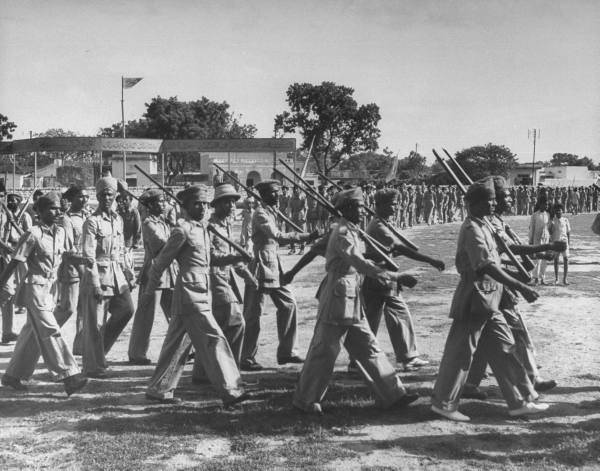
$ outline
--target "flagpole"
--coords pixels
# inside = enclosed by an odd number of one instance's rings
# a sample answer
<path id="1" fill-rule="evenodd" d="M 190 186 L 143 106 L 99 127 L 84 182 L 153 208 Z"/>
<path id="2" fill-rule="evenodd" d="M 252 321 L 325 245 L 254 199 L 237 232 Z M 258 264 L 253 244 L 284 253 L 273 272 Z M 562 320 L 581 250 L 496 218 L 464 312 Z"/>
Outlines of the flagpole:
<path id="1" fill-rule="evenodd" d="M 122 122 L 122 136 L 125 140 L 126 136 L 125 122 L 124 113 L 124 78 L 122 75 L 121 80 L 121 100 Z M 126 183 L 127 180 L 126 171 L 126 152 L 124 149 L 123 154 L 123 179 Z"/>

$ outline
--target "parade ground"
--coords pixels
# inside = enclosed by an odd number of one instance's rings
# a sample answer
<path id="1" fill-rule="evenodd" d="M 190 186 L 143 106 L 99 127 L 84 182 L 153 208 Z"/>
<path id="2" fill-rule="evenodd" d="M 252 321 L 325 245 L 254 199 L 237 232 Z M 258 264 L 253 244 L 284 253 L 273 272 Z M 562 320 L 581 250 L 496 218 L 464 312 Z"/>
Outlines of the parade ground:
<path id="1" fill-rule="evenodd" d="M 154 366 L 131 366 L 126 362 L 131 321 L 108 357 L 112 374 L 108 380 L 93 380 L 79 393 L 67 399 L 61 383 L 54 383 L 41 362 L 25 394 L 0 387 L 0 469 L 197 469 L 201 470 L 300 469 L 563 469 L 600 468 L 600 238 L 590 231 L 593 214 L 572 216 L 570 286 L 539 286 L 540 298 L 534 305 L 520 304 L 534 341 L 543 378 L 556 380 L 559 386 L 541 396 L 541 401 L 551 404 L 548 412 L 529 419 L 511 419 L 492 375 L 482 383 L 491 398 L 487 401 L 463 400 L 460 410 L 472 418 L 470 423 L 456 423 L 441 419 L 430 411 L 430 396 L 449 327 L 448 308 L 458 279 L 453 260 L 460 223 L 415 227 L 404 232 L 423 252 L 441 257 L 448 267 L 442 274 L 429 267 L 399 259 L 400 266 L 419 276 L 418 286 L 404 292 L 414 318 L 420 354 L 432 363 L 418 371 L 400 372 L 402 381 L 423 397 L 405 409 L 378 411 L 368 389 L 358 377 L 347 373 L 348 357 L 342 352 L 324 405 L 324 417 L 307 416 L 292 409 L 292 394 L 300 366 L 277 367 L 275 353 L 277 343 L 273 305 L 268 300 L 257 360 L 266 367 L 264 371 L 242 375 L 254 397 L 234 410 L 225 410 L 210 387 L 191 385 L 191 363 L 176 393 L 184 401 L 176 406 L 151 403 L 143 395 Z M 299 343 L 301 356 L 306 354 L 316 317 L 315 291 L 325 271 L 322 257 L 298 275 L 293 285 L 299 305 Z M 156 362 L 166 329 L 166 322 L 159 310 L 152 335 L 150 358 Z M 525 240 L 529 217 L 511 217 L 506 220 Z M 4 372 L 15 345 L 0 345 L 0 373 Z M 385 351 L 393 361 L 393 351 L 383 322 L 378 336 Z M 299 257 L 280 249 L 285 268 L 290 269 Z M 71 344 L 74 331 L 74 318 L 62 329 Z M 553 267 L 549 265 L 546 280 L 554 283 Z M 25 315 L 17 315 L 17 329 L 23 324 Z"/>

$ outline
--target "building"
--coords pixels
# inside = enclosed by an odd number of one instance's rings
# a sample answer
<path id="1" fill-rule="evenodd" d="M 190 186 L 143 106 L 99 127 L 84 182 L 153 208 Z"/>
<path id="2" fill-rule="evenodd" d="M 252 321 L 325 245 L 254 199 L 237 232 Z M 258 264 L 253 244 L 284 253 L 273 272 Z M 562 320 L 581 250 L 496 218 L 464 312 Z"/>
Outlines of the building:
<path id="1" fill-rule="evenodd" d="M 543 163 L 536 162 L 534 167 L 531 163 L 527 164 L 519 164 L 514 168 L 509 170 L 507 174 L 507 182 L 511 185 L 532 185 L 536 184 L 540 181 L 538 177 L 541 171 L 543 171 Z"/>
<path id="2" fill-rule="evenodd" d="M 136 187 L 148 187 L 154 185 L 148 178 L 136 169 L 136 165 L 143 169 L 147 173 L 161 181 L 163 175 L 158 175 L 158 157 L 156 154 L 126 153 L 126 168 L 127 166 L 126 178 L 124 178 L 123 165 L 123 153 L 114 153 L 106 157 L 110 162 L 110 167 L 113 177 L 126 181 L 129 186 Z"/>
<path id="3" fill-rule="evenodd" d="M 589 186 L 597 181 L 597 173 L 589 170 L 586 166 L 553 166 L 544 168 L 540 175 L 540 183 L 546 186 Z"/>

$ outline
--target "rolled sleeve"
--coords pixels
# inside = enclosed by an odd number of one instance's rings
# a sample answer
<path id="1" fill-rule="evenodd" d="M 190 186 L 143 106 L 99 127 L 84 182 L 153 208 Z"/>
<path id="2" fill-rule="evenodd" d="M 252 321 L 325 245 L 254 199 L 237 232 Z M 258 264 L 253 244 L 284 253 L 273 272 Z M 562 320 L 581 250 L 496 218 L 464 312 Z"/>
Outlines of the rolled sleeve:
<path id="1" fill-rule="evenodd" d="M 13 256 L 13 260 L 20 262 L 26 262 L 34 247 L 36 242 L 35 238 L 31 232 L 25 232 L 21 237 L 18 243 Z"/>
<path id="2" fill-rule="evenodd" d="M 479 274 L 484 267 L 496 263 L 497 259 L 496 254 L 491 249 L 489 245 L 489 240 L 484 232 L 484 229 L 475 225 L 471 225 L 465 232 L 465 239 L 464 248 L 470 265 L 473 271 Z"/>

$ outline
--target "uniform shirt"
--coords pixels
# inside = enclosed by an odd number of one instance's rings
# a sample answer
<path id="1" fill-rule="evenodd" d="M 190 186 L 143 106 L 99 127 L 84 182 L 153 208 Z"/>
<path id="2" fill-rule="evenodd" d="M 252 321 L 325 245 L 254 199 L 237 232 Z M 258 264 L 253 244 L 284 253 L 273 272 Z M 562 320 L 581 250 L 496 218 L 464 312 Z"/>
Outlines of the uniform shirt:
<path id="1" fill-rule="evenodd" d="M 306 200 L 299 196 L 293 195 L 290 199 L 289 203 L 289 207 L 291 215 L 295 223 L 296 222 L 300 222 L 302 223 L 306 221 Z"/>
<path id="2" fill-rule="evenodd" d="M 227 305 L 233 303 L 242 303 L 243 299 L 235 277 L 234 272 L 246 280 L 252 277 L 244 265 L 238 263 L 234 265 L 231 264 L 232 259 L 238 259 L 238 253 L 228 244 L 216 235 L 211 234 L 211 262 L 210 277 L 213 306 Z M 217 231 L 228 239 L 233 241 L 233 233 L 230 220 L 226 219 L 223 220 L 218 218 L 213 214 L 209 219 L 209 224 Z"/>
<path id="3" fill-rule="evenodd" d="M 343 218 L 340 218 L 337 224 L 333 226 L 328 242 L 325 256 L 327 276 L 320 291 L 318 317 L 319 321 L 337 325 L 351 325 L 363 321 L 364 314 L 361 306 L 360 293 L 361 276 L 366 275 L 388 283 L 392 283 L 392 275 L 388 272 L 363 257 L 364 247 L 355 226 Z"/>
<path id="4" fill-rule="evenodd" d="M 456 268 L 460 276 L 460 280 L 454 295 L 449 316 L 454 319 L 467 320 L 472 316 L 487 316 L 498 309 L 503 290 L 503 286 L 488 276 L 483 274 L 482 270 L 488 265 L 493 264 L 500 266 L 500 256 L 492 232 L 483 219 L 467 216 L 461 227 L 459 234 L 455 259 Z"/>
<path id="5" fill-rule="evenodd" d="M 3 238 L 9 245 L 14 246 L 18 243 L 23 233 L 19 233 L 15 228 L 9 221 L 3 210 L 2 212 L 3 216 L 2 221 L 2 234 Z M 27 232 L 32 228 L 33 224 L 31 216 L 26 212 L 22 213 L 21 221 L 16 225 L 21 228 L 23 232 Z M 16 217 L 16 214 L 13 213 L 13 221 Z"/>
<path id="6" fill-rule="evenodd" d="M 281 265 L 278 253 L 279 243 L 294 242 L 300 241 L 302 233 L 292 232 L 287 233 L 279 230 L 277 224 L 276 213 L 273 208 L 261 203 L 254 213 L 252 220 L 252 236 L 255 259 L 251 266 L 252 273 L 259 283 L 260 287 L 267 288 L 271 288 L 280 287 L 279 277 L 281 272 Z"/>
<path id="7" fill-rule="evenodd" d="M 55 225 L 50 227 L 45 225 L 38 224 L 31 228 L 31 230 L 23 234 L 16 247 L 13 259 L 18 262 L 27 263 L 27 274 L 23 283 L 42 285 L 50 285 L 56 280 L 57 276 L 58 268 L 62 260 L 62 254 L 71 247 L 62 227 Z"/>
<path id="8" fill-rule="evenodd" d="M 82 246 L 83 226 L 84 222 L 87 217 L 87 212 L 85 211 L 71 212 L 69 209 L 62 219 L 62 226 L 65 230 L 67 239 L 69 239 L 71 247 L 71 253 L 75 255 L 82 256 Z M 65 260 L 60 271 L 59 277 L 61 281 L 70 282 L 79 280 L 82 274 L 82 267 Z"/>
<path id="9" fill-rule="evenodd" d="M 172 231 L 170 236 L 165 245 L 151 266 L 145 293 L 152 292 L 157 289 L 161 282 L 162 273 L 176 260 L 179 266 L 179 273 L 176 280 L 173 296 L 172 315 L 179 315 L 194 314 L 194 309 L 188 309 L 194 305 L 202 310 L 210 310 L 209 269 L 211 261 L 210 246 L 210 236 L 203 222 L 185 219 L 179 221 L 177 226 Z"/>
<path id="10" fill-rule="evenodd" d="M 367 227 L 366 232 L 376 240 L 389 249 L 399 245 L 403 245 L 402 243 L 385 224 L 383 220 L 379 217 L 374 217 Z M 364 290 L 374 292 L 381 296 L 395 296 L 399 294 L 399 289 L 397 283 L 392 285 L 386 284 L 381 284 L 378 279 L 367 277 L 364 282 Z M 366 253 L 368 257 L 375 260 L 381 259 L 370 244 L 366 244 Z"/>
<path id="11" fill-rule="evenodd" d="M 144 248 L 144 262 L 139 277 L 139 283 L 142 284 L 146 282 L 149 271 L 153 261 L 158 255 L 166 243 L 171 233 L 171 226 L 162 218 L 164 217 L 149 214 L 145 219 L 142 225 L 142 233 Z M 156 289 L 169 289 L 174 287 L 178 271 L 177 262 L 173 262 L 163 274 L 159 285 Z"/>
<path id="12" fill-rule="evenodd" d="M 97 210 L 84 221 L 82 236 L 82 254 L 86 262 L 86 271 L 90 276 L 90 283 L 96 288 L 101 288 L 103 296 L 112 296 L 118 293 L 122 293 L 129 288 L 128 281 L 134 278 L 126 263 L 124 253 L 123 223 L 121 217 L 112 210 L 108 213 Z"/>

